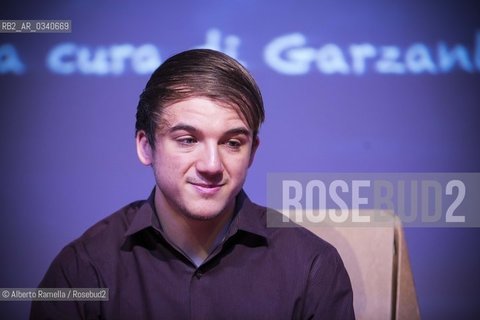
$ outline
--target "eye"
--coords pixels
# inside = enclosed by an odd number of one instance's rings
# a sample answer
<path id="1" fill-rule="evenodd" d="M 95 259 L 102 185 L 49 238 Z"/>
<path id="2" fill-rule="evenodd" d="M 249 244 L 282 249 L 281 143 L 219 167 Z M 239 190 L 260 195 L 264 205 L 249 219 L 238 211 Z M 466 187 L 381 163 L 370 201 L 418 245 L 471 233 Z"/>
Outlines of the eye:
<path id="1" fill-rule="evenodd" d="M 185 146 L 189 146 L 194 144 L 198 142 L 197 141 L 195 138 L 188 136 L 186 137 L 181 137 L 176 139 L 176 141 L 180 144 Z"/>
<path id="2" fill-rule="evenodd" d="M 241 141 L 240 141 L 236 139 L 231 139 L 227 141 L 226 144 L 229 148 L 234 149 L 239 149 L 242 145 Z"/>

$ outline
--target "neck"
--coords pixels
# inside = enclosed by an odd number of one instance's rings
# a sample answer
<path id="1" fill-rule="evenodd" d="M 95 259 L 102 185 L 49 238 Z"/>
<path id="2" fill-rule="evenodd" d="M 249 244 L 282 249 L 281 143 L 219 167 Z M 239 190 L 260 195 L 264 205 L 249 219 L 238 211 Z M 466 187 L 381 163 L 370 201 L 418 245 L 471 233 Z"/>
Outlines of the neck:
<path id="1" fill-rule="evenodd" d="M 211 219 L 203 220 L 190 217 L 184 213 L 174 211 L 171 207 L 166 205 L 165 200 L 160 192 L 157 188 L 155 196 L 155 206 L 163 231 L 170 242 L 180 249 L 198 266 L 207 258 L 209 254 L 223 238 L 225 229 L 232 218 L 234 213 L 234 201 L 229 205 L 219 214 Z"/>

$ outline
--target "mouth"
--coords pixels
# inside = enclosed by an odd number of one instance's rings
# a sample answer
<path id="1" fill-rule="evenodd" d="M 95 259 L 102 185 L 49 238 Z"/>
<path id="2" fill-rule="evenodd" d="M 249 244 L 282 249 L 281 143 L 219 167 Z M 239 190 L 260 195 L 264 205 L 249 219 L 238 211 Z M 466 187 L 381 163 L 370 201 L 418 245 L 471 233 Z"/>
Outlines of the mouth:
<path id="1" fill-rule="evenodd" d="M 225 184 L 224 183 L 218 184 L 212 184 L 200 182 L 189 182 L 198 192 L 204 195 L 213 195 L 217 193 Z"/>

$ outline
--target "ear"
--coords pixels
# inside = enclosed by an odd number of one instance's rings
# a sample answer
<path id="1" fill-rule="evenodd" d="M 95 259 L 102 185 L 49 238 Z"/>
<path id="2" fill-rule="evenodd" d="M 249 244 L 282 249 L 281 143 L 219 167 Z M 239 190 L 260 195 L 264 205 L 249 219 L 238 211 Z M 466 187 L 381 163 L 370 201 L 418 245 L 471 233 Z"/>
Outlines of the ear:
<path id="1" fill-rule="evenodd" d="M 137 155 L 141 163 L 147 166 L 151 165 L 153 161 L 153 153 L 152 148 L 149 142 L 146 133 L 142 130 L 137 133 L 136 138 L 136 143 Z"/>
<path id="2" fill-rule="evenodd" d="M 257 136 L 256 136 L 253 142 L 250 156 L 248 168 L 249 167 L 252 165 L 255 155 L 257 149 L 260 143 L 259 137 Z"/>

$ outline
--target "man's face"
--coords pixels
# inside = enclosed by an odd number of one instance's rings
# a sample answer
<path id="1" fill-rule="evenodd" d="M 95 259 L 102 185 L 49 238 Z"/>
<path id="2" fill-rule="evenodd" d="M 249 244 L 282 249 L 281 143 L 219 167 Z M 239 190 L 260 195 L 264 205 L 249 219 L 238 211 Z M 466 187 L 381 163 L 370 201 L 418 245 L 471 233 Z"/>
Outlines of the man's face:
<path id="1" fill-rule="evenodd" d="M 206 220 L 214 218 L 229 210 L 233 210 L 235 197 L 241 189 L 244 183 L 248 168 L 252 162 L 258 141 L 253 138 L 252 131 L 233 109 L 224 107 L 211 100 L 198 97 L 175 103 L 167 107 L 164 111 L 162 126 L 156 136 L 155 149 L 150 147 L 144 132 L 140 132 L 137 136 L 137 150 L 142 163 L 153 166 L 156 183 L 156 204 L 158 210 L 167 210 L 174 214 L 180 214 L 198 220 Z"/>

